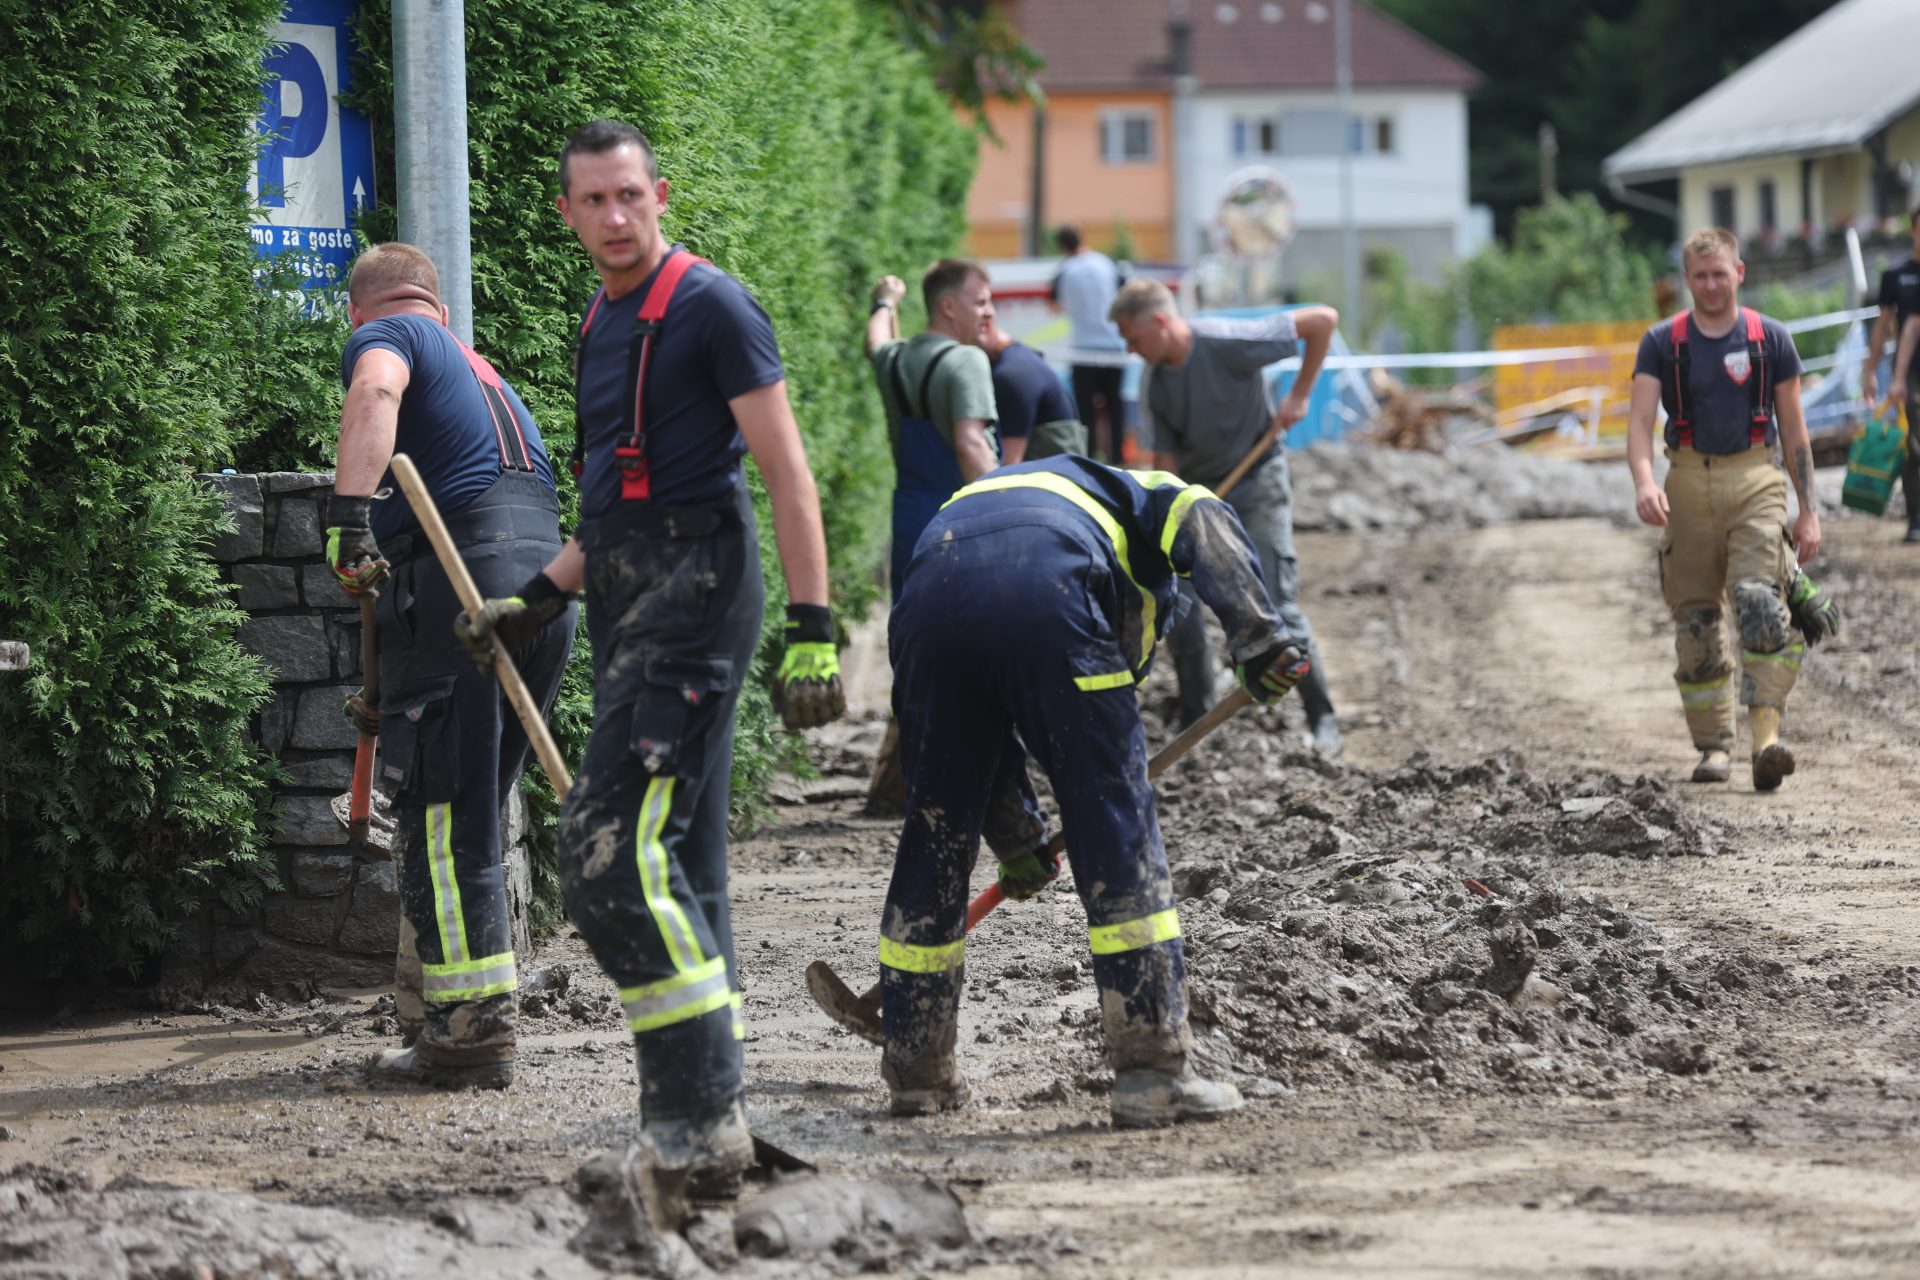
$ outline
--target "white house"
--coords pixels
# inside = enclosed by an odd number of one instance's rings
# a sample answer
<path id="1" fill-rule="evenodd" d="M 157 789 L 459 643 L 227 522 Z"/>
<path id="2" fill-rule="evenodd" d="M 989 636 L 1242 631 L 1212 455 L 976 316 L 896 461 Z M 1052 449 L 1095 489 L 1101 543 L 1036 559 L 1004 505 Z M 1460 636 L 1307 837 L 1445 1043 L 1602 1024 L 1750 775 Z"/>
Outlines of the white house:
<path id="1" fill-rule="evenodd" d="M 1445 265 L 1476 250 L 1490 236 L 1490 224 L 1469 205 L 1467 94 L 1483 82 L 1479 72 L 1380 12 L 1356 0 L 1350 6 L 1352 88 L 1350 117 L 1343 131 L 1336 93 L 1335 15 L 1332 0 L 1207 3 L 1191 3 L 1191 114 L 1186 147 L 1176 151 L 1177 181 L 1183 189 L 1184 253 L 1197 253 L 1232 173 L 1252 165 L 1277 172 L 1294 196 L 1296 235 L 1288 256 L 1290 277 L 1305 271 L 1336 279 L 1340 262 L 1343 158 L 1351 167 L 1352 213 L 1362 251 L 1385 246 L 1399 251 L 1415 275 L 1433 280 Z"/>
<path id="2" fill-rule="evenodd" d="M 1758 244 L 1853 226 L 1868 228 L 1902 216 L 1913 200 L 1915 172 L 1920 169 L 1920 73 L 1909 53 L 1920 30 L 1920 0 L 1843 0 L 1733 75 L 1607 158 L 1602 170 L 1624 199 L 1633 200 L 1635 184 L 1678 179 L 1677 233 L 1712 224 L 1724 226 Z"/>

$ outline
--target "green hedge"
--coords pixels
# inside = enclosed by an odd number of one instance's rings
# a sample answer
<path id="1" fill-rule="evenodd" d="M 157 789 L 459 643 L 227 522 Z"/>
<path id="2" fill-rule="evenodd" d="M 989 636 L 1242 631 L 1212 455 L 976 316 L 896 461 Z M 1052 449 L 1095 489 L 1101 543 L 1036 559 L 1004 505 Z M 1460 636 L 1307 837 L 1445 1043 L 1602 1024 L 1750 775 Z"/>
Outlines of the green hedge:
<path id="1" fill-rule="evenodd" d="M 32 671 L 0 675 L 0 969 L 18 977 L 98 973 L 137 964 L 207 891 L 245 901 L 271 873 L 260 858 L 272 764 L 245 742 L 247 720 L 269 691 L 262 669 L 233 642 L 240 616 L 219 584 L 208 551 L 219 508 L 187 473 L 230 448 L 247 398 L 257 316 L 247 195 L 266 29 L 279 0 L 78 0 L 56 5 L 0 0 L 10 41 L 0 72 L 8 144 L 0 164 L 12 209 L 0 228 L 0 576 L 0 637 L 32 643 Z"/>
<path id="2" fill-rule="evenodd" d="M 902 44 L 877 0 L 648 0 L 556 6 L 524 0 L 472 0 L 466 5 L 476 342 L 525 395 L 552 450 L 563 458 L 572 438 L 571 344 L 578 316 L 599 280 L 555 209 L 557 153 L 572 128 L 600 115 L 624 119 L 648 133 L 671 188 L 666 233 L 745 281 L 773 320 L 826 518 L 835 600 L 843 618 L 862 616 L 877 594 L 876 571 L 886 539 L 891 468 L 881 412 L 860 347 L 871 283 L 887 272 L 910 276 L 959 242 L 975 158 L 976 138 L 939 91 L 925 61 Z M 773 722 L 764 687 L 769 646 L 742 703 L 735 757 L 735 818 L 750 822 L 787 741 Z M 393 191 L 389 13 L 371 0 L 363 11 L 356 102 L 375 122 L 381 191 Z M 577 662 L 554 723 L 570 757 L 583 745 L 588 701 L 583 667 Z M 783 614 L 784 593 L 763 493 L 750 466 L 759 500 L 771 639 Z M 392 238 L 397 226 L 390 206 L 367 221 L 372 240 Z"/>
<path id="3" fill-rule="evenodd" d="M 187 474 L 206 467 L 299 468 L 329 463 L 337 419 L 340 316 L 310 313 L 253 282 L 247 193 L 266 33 L 280 0 L 80 0 L 57 6 L 0 0 L 11 38 L 0 81 L 10 147 L 0 163 L 15 207 L 0 236 L 0 637 L 33 644 L 34 671 L 0 677 L 0 959 L 10 972 L 94 974 L 139 963 L 208 892 L 243 905 L 272 874 L 261 857 L 273 764 L 245 743 L 247 720 L 269 691 L 260 668 L 233 643 L 238 621 L 206 552 L 218 510 Z M 554 208 L 553 160 L 567 131 L 595 115 L 622 116 L 650 133 L 674 190 L 668 232 L 745 280 L 773 318 L 826 515 L 837 605 L 856 617 L 873 600 L 891 475 L 882 421 L 858 347 L 870 281 L 887 271 L 908 275 L 958 242 L 976 146 L 919 57 L 898 40 L 880 0 L 671 0 L 563 5 L 477 0 L 467 4 L 477 343 L 525 393 L 558 457 L 571 441 L 570 343 L 577 314 L 597 280 Z M 744 701 L 736 760 L 736 817 L 749 817 L 784 746 L 757 678 Z M 358 102 L 377 122 L 382 192 L 393 192 L 388 10 L 368 0 Z M 588 717 L 584 671 L 575 665 L 556 722 L 576 755 Z M 781 615 L 780 576 L 761 494 L 771 619 Z M 394 235 L 390 205 L 363 228 L 376 241 Z"/>

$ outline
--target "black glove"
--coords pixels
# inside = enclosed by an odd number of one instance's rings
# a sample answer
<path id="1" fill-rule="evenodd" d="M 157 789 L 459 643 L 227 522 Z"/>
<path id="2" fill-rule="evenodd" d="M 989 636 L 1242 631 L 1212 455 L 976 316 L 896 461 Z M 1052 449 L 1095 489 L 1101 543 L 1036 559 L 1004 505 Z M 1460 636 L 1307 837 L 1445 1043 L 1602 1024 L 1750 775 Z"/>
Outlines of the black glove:
<path id="1" fill-rule="evenodd" d="M 365 699 L 365 687 L 346 697 L 343 710 L 345 717 L 362 737 L 377 738 L 379 734 L 380 714 L 376 707 Z"/>
<path id="2" fill-rule="evenodd" d="M 1291 640 L 1280 643 L 1240 665 L 1238 673 L 1242 686 L 1257 702 L 1267 703 L 1279 700 L 1310 671 L 1310 663 L 1303 647 Z"/>
<path id="3" fill-rule="evenodd" d="M 1006 898 L 1017 901 L 1027 900 L 1040 892 L 1058 876 L 1060 868 L 1059 855 L 1043 845 L 1029 852 L 1001 862 L 999 867 L 998 884 Z"/>
<path id="4" fill-rule="evenodd" d="M 382 556 L 370 528 L 370 498 L 333 494 L 328 497 L 324 519 L 326 526 L 326 557 L 343 591 L 351 597 L 359 598 L 387 576 L 390 566 Z"/>
<path id="5" fill-rule="evenodd" d="M 1839 634 L 1841 626 L 1841 615 L 1837 605 L 1805 572 L 1796 568 L 1788 590 L 1788 604 L 1792 621 L 1801 631 L 1809 645 L 1816 645 Z"/>
<path id="6" fill-rule="evenodd" d="M 484 668 L 491 668 L 495 657 L 491 639 L 497 636 L 510 653 L 519 650 L 555 619 L 563 614 L 573 599 L 542 572 L 536 574 L 512 597 L 486 600 L 477 615 L 470 617 L 464 609 L 455 618 L 453 626 L 457 638 L 476 663 Z"/>
<path id="7" fill-rule="evenodd" d="M 821 727 L 845 713 L 846 702 L 840 677 L 831 614 L 824 605 L 788 604 L 786 628 L 786 649 L 772 689 L 774 704 L 788 730 Z"/>

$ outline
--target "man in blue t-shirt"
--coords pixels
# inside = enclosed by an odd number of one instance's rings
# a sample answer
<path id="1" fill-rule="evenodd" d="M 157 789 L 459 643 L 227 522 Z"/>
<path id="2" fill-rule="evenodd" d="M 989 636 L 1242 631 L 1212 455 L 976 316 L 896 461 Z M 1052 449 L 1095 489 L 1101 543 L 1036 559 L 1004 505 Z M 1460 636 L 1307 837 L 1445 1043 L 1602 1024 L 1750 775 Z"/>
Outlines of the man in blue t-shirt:
<path id="1" fill-rule="evenodd" d="M 373 498 L 396 451 L 412 457 L 481 591 L 509 591 L 559 550 L 558 506 L 550 460 L 527 407 L 491 365 L 447 330 L 435 265 L 413 245 L 385 243 L 358 257 L 349 280 L 349 315 L 355 328 L 342 356 L 344 396 L 334 493 L 327 514 L 328 562 L 350 596 L 376 594 L 380 695 L 377 709 L 356 694 L 346 711 L 365 737 L 379 736 L 380 783 L 393 794 L 404 921 L 395 997 L 407 1044 L 376 1056 L 369 1069 L 374 1084 L 505 1087 L 512 1077 L 517 974 L 499 840 L 500 817 L 526 756 L 528 737 L 491 676 L 468 661 L 451 628 L 461 605 L 404 497 Z M 513 653 L 533 696 L 546 708 L 556 696 L 571 646 L 575 613 L 566 609 L 518 639 Z"/>
<path id="2" fill-rule="evenodd" d="M 1676 683 L 1699 760 L 1691 776 L 1696 783 L 1728 781 L 1735 735 L 1735 689 L 1724 607 L 1729 601 L 1741 645 L 1740 697 L 1748 706 L 1754 789 L 1771 792 L 1796 770 L 1793 754 L 1778 740 L 1786 701 L 1796 681 L 1806 643 L 1838 624 L 1826 600 L 1799 569 L 1816 555 L 1823 537 L 1815 502 L 1813 457 L 1801 402 L 1801 364 L 1791 337 L 1777 321 L 1738 305 L 1744 269 L 1735 235 L 1715 226 L 1696 232 L 1683 245 L 1683 268 L 1694 307 L 1651 327 L 1641 340 L 1632 382 L 1627 454 L 1639 519 L 1662 530 L 1658 551 L 1662 594 L 1676 625 Z M 1663 440 L 1670 466 L 1663 486 L 1653 478 L 1655 412 L 1664 405 L 1668 416 Z M 1788 480 L 1798 496 L 1799 514 L 1788 528 Z M 1774 462 L 1776 444 L 1785 456 L 1786 475 Z"/>
<path id="3" fill-rule="evenodd" d="M 765 481 L 788 590 L 787 647 L 773 690 L 788 728 L 816 727 L 844 712 L 827 592 L 826 552 L 819 506 L 769 320 L 740 282 L 667 241 L 659 226 L 670 195 L 644 134 L 620 122 L 599 119 L 573 132 L 560 154 L 558 209 L 590 256 L 602 282 L 583 319 L 576 349 L 576 426 L 584 520 L 572 541 L 513 598 L 490 601 L 466 629 L 476 645 L 490 634 L 517 635 L 585 588 L 595 667 L 594 724 L 574 788 L 562 809 L 557 849 L 569 916 L 620 989 L 639 1064 L 643 1126 L 658 1165 L 724 1191 L 754 1159 L 742 1105 L 741 1006 L 727 894 L 727 810 L 735 709 L 761 632 L 764 605 L 757 528 L 740 459 L 750 451 Z"/>
<path id="4" fill-rule="evenodd" d="M 1042 355 L 1008 335 L 991 316 L 986 323 L 982 344 L 991 362 L 1003 466 L 1065 454 L 1086 454 L 1088 450 L 1087 428 L 1079 420 L 1072 397 Z"/>

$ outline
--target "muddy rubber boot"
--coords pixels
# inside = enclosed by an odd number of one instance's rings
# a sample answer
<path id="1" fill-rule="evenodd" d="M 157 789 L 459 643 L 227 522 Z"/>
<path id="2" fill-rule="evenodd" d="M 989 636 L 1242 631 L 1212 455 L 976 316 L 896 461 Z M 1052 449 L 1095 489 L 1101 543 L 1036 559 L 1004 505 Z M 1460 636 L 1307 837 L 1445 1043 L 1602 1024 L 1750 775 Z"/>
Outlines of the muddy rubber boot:
<path id="1" fill-rule="evenodd" d="M 1777 789 L 1785 778 L 1795 772 L 1796 765 L 1792 753 L 1778 739 L 1782 713 L 1778 708 L 1749 706 L 1749 726 L 1753 736 L 1753 783 L 1756 791 L 1769 792 Z"/>
<path id="2" fill-rule="evenodd" d="M 367 1063 L 368 1082 L 376 1088 L 505 1089 L 512 1083 L 516 1043 L 515 1020 L 518 999 L 512 992 L 475 1001 L 427 1004 L 420 1038 L 408 1049 L 382 1051 Z"/>
<path id="3" fill-rule="evenodd" d="M 897 1117 L 921 1116 L 960 1108 L 970 1100 L 970 1089 L 958 1071 L 955 1059 L 950 1054 L 930 1057 L 906 1072 L 898 1071 L 883 1057 L 882 1076 L 890 1091 L 890 1114 Z"/>
<path id="4" fill-rule="evenodd" d="M 400 933 L 396 959 L 394 1001 L 402 1048 L 409 1048 L 417 1042 L 425 1026 L 425 1005 L 423 993 L 423 971 L 417 948 L 417 934 L 403 914 L 400 924 Z"/>
<path id="5" fill-rule="evenodd" d="M 1903 539 L 1903 544 L 1920 544 L 1920 526 L 1909 527 Z"/>
<path id="6" fill-rule="evenodd" d="M 1724 750 L 1710 749 L 1702 752 L 1701 756 L 1692 773 L 1691 780 L 1696 783 L 1715 783 L 1728 781 L 1731 776 L 1730 754 Z"/>
<path id="7" fill-rule="evenodd" d="M 1309 743 L 1312 749 L 1329 759 L 1337 758 L 1343 750 L 1344 742 L 1337 721 L 1324 668 L 1320 661 L 1317 648 L 1311 651 L 1312 664 L 1308 673 L 1299 683 L 1298 692 L 1307 720 Z"/>
<path id="8" fill-rule="evenodd" d="M 904 817 L 907 811 L 907 793 L 906 782 L 899 756 L 899 732 L 897 720 L 890 715 L 870 782 L 863 812 L 868 817 Z"/>
<path id="9" fill-rule="evenodd" d="M 686 1196 L 698 1200 L 725 1200 L 738 1196 L 743 1174 L 755 1164 L 754 1147 L 742 1101 L 737 1099 L 719 1110 L 700 1117 L 643 1122 L 642 1131 L 650 1147 L 654 1163 L 662 1173 L 684 1176 Z"/>
<path id="10" fill-rule="evenodd" d="M 1244 1102 L 1236 1086 L 1202 1079 L 1185 1066 L 1177 1070 L 1139 1068 L 1117 1071 L 1109 1108 L 1115 1128 L 1153 1128 L 1189 1121 L 1215 1119 L 1243 1108 Z"/>

